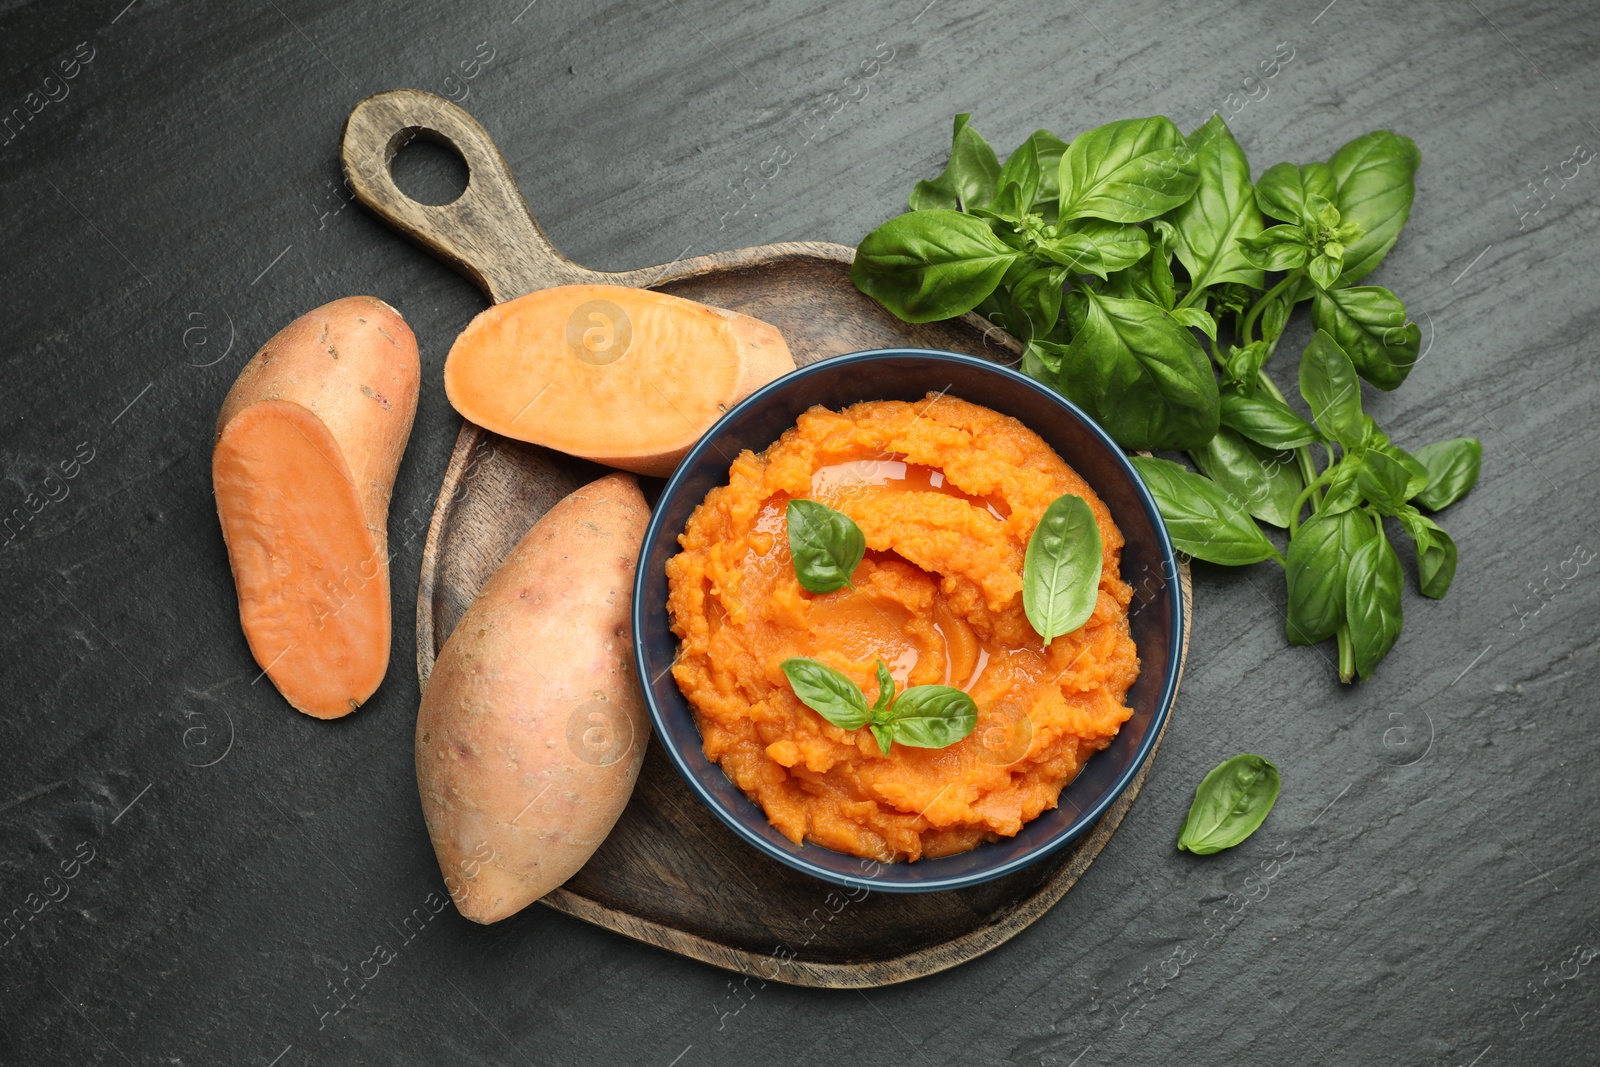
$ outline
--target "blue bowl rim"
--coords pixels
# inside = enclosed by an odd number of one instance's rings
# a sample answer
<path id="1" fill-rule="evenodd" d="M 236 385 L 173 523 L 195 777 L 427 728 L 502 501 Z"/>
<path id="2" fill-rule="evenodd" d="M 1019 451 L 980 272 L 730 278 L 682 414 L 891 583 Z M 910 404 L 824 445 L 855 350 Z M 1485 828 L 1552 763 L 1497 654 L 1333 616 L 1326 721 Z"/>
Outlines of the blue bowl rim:
<path id="1" fill-rule="evenodd" d="M 1147 731 L 1127 769 L 1095 804 L 1081 812 L 1072 824 L 1034 849 L 1001 864 L 952 877 L 914 882 L 888 882 L 872 877 L 837 873 L 805 861 L 803 851 L 824 848 L 806 841 L 798 854 L 780 850 L 748 827 L 701 784 L 684 754 L 667 741 L 665 716 L 646 680 L 648 673 L 641 631 L 647 576 L 644 566 L 637 566 L 631 606 L 635 669 L 655 730 L 676 769 L 697 796 L 732 831 L 763 854 L 791 868 L 831 884 L 882 892 L 932 892 L 967 888 L 1011 874 L 1058 851 L 1092 827 L 1124 791 L 1149 760 L 1161 734 L 1176 693 L 1182 669 L 1183 602 L 1174 548 L 1152 495 L 1123 450 L 1098 423 L 1065 396 L 1006 365 L 977 357 L 941 350 L 899 347 L 867 350 L 819 359 L 764 385 L 733 406 L 691 448 L 664 486 L 641 543 L 640 561 L 659 535 L 668 502 L 705 454 L 722 427 L 801 378 L 887 357 L 919 357 L 964 365 L 1013 379 L 1056 403 L 1095 434 L 1115 456 L 1135 489 L 1158 537 L 1165 573 L 1175 577 L 1167 586 L 1172 609 L 1168 637 L 1169 667 L 1158 705 Z"/>

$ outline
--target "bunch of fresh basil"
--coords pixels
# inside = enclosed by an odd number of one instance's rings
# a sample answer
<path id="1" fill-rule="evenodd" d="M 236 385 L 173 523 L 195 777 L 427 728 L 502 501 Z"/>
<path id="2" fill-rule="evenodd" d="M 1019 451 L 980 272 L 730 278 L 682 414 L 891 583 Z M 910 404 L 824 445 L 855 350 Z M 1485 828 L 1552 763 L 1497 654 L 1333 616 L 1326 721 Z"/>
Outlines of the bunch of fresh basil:
<path id="1" fill-rule="evenodd" d="M 1410 213 L 1420 152 L 1411 140 L 1380 129 L 1348 142 L 1326 162 L 1274 165 L 1252 184 L 1248 160 L 1219 114 L 1186 137 L 1164 116 L 1111 122 L 1066 142 L 1045 130 L 1034 132 L 1004 163 L 960 114 L 946 171 L 915 186 L 908 211 L 873 231 L 861 242 L 851 273 L 856 286 L 906 321 L 923 322 L 976 312 L 1025 342 L 1022 370 L 1073 399 L 1128 449 L 1186 451 L 1200 473 L 1164 459 L 1136 459 L 1180 550 L 1213 563 L 1238 566 L 1272 558 L 1286 567 L 1289 588 L 1288 637 L 1295 644 L 1338 638 L 1341 680 L 1367 677 L 1393 644 L 1401 625 L 1400 568 L 1382 519 L 1392 516 L 1414 541 L 1422 594 L 1442 598 L 1453 576 L 1457 550 L 1447 534 L 1413 505 L 1437 511 L 1463 496 L 1476 481 L 1482 449 L 1466 438 L 1426 446 L 1413 456 L 1393 443 L 1361 409 L 1360 378 L 1384 390 L 1398 387 L 1419 357 L 1420 331 L 1397 296 L 1381 286 L 1358 285 L 1395 243 Z M 1315 334 L 1300 363 L 1300 387 L 1313 419 L 1297 414 L 1265 370 L 1294 307 L 1308 300 Z M 1257 521 L 1290 532 L 1286 553 L 1269 541 Z"/>

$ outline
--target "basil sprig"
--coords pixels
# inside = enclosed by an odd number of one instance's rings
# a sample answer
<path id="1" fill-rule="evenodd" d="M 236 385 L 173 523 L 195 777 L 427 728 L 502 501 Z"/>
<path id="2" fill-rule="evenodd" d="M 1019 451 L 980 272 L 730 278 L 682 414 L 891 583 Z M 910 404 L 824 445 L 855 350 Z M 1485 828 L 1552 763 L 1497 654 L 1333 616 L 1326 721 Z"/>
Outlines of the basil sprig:
<path id="1" fill-rule="evenodd" d="M 786 511 L 786 522 L 791 555 L 797 579 L 803 588 L 812 593 L 826 594 L 851 585 L 851 576 L 864 557 L 865 549 L 864 535 L 856 523 L 844 514 L 815 501 L 804 499 L 790 499 Z"/>
<path id="2" fill-rule="evenodd" d="M 1410 214 L 1421 153 L 1410 139 L 1382 129 L 1361 135 L 1321 162 L 1275 164 L 1253 184 L 1244 152 L 1218 114 L 1185 137 L 1161 116 L 1111 122 L 1066 141 L 1039 129 L 1003 162 L 962 114 L 956 121 L 949 163 L 939 178 L 918 183 L 906 212 L 864 238 L 851 271 L 855 284 L 906 321 L 923 322 L 976 311 L 1025 343 L 1020 368 L 1083 406 L 1124 448 L 1186 451 L 1200 473 L 1164 457 L 1134 459 L 1180 551 L 1230 567 L 1272 559 L 1287 568 L 1289 638 L 1294 644 L 1336 638 L 1341 681 L 1367 677 L 1393 645 L 1401 626 L 1400 592 L 1383 518 L 1394 517 L 1414 543 L 1420 592 L 1442 598 L 1456 573 L 1457 547 L 1438 523 L 1421 514 L 1457 503 L 1478 481 L 1482 446 L 1464 437 L 1406 452 L 1362 410 L 1361 382 L 1387 390 L 1398 387 L 1421 357 L 1421 331 L 1394 292 L 1361 282 L 1393 247 Z M 1266 370 L 1295 307 L 1308 303 L 1313 336 L 1299 363 L 1298 385 L 1312 418 L 1292 407 Z M 1057 634 L 1060 621 L 1036 612 L 1039 602 L 1059 603 L 1025 576 L 1025 610 L 1040 634 Z M 1289 532 L 1286 551 L 1270 541 L 1258 523 Z"/>
<path id="3" fill-rule="evenodd" d="M 977 706 L 968 694 L 956 688 L 939 685 L 912 686 L 895 698 L 896 684 L 882 659 L 877 661 L 878 698 L 870 707 L 861 689 L 846 675 L 816 660 L 799 657 L 787 659 L 780 665 L 798 699 L 831 723 L 847 731 L 868 727 L 886 756 L 893 742 L 912 747 L 944 748 L 969 736 L 977 722 Z"/>
<path id="4" fill-rule="evenodd" d="M 1047 646 L 1055 637 L 1077 630 L 1089 620 L 1097 603 L 1103 556 L 1102 538 L 1093 512 L 1085 500 L 1075 494 L 1064 494 L 1049 505 L 1029 539 L 1025 555 L 1022 593 L 1025 616 Z"/>
<path id="5" fill-rule="evenodd" d="M 1281 778 L 1275 765 L 1257 754 L 1239 754 L 1225 761 L 1208 773 L 1199 785 L 1179 836 L 1177 848 L 1199 855 L 1208 855 L 1241 843 L 1259 828 L 1274 805 L 1280 790 Z"/>

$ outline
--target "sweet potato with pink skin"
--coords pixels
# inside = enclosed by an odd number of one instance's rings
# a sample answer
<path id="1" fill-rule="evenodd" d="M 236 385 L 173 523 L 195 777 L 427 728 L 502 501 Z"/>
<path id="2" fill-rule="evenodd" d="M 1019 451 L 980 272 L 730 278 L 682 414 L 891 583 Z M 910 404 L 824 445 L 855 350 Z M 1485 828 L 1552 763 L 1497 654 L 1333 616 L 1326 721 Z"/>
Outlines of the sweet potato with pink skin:
<path id="1" fill-rule="evenodd" d="M 254 657 L 291 706 L 316 718 L 348 715 L 372 695 L 386 672 L 390 654 L 391 618 L 386 525 L 391 493 L 417 405 L 421 368 L 414 336 L 397 311 L 375 297 L 355 296 L 330 302 L 298 318 L 269 340 L 242 370 L 225 399 L 217 422 L 212 478 L 220 521 L 238 594 L 240 621 Z"/>
<path id="2" fill-rule="evenodd" d="M 650 513 L 634 477 L 616 472 L 585 486 L 559 502 L 526 533 L 460 620 L 437 658 L 419 708 L 415 748 L 419 792 L 428 830 L 448 888 L 461 914 L 477 923 L 493 923 L 518 911 L 570 879 L 602 843 L 630 799 L 651 729 L 633 664 L 630 603 L 636 560 Z"/>

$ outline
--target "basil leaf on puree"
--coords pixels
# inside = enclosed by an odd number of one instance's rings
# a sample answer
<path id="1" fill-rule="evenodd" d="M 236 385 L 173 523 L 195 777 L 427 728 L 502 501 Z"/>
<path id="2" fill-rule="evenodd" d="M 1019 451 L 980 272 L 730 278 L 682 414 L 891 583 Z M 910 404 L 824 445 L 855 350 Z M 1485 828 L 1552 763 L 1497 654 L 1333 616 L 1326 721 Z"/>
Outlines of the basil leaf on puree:
<path id="1" fill-rule="evenodd" d="M 1206 775 L 1199 785 L 1178 839 L 1177 848 L 1199 855 L 1209 855 L 1241 843 L 1258 829 L 1274 805 L 1282 785 L 1278 769 L 1269 761 L 1258 755 L 1241 753 L 1223 762 Z"/>
<path id="2" fill-rule="evenodd" d="M 976 704 L 968 694 L 952 687 L 937 685 L 914 686 L 894 697 L 895 683 L 882 659 L 877 661 L 878 699 L 869 709 L 862 691 L 849 677 L 817 661 L 798 657 L 783 661 L 781 667 L 798 699 L 831 723 L 849 731 L 868 726 L 885 756 L 894 741 L 911 747 L 944 748 L 969 736 L 975 727 L 978 713 Z"/>
<path id="3" fill-rule="evenodd" d="M 1026 617 L 1047 646 L 1056 637 L 1076 630 L 1087 622 L 1097 604 L 1103 557 L 1102 539 L 1092 509 L 1080 496 L 1065 493 L 1048 506 L 1028 542 L 1023 572 L 1023 603 Z"/>
<path id="4" fill-rule="evenodd" d="M 854 521 L 844 514 L 812 500 L 791 498 L 786 508 L 786 522 L 792 559 L 797 579 L 804 589 L 815 594 L 830 593 L 851 584 L 851 576 L 864 557 L 865 548 L 864 535 Z"/>

